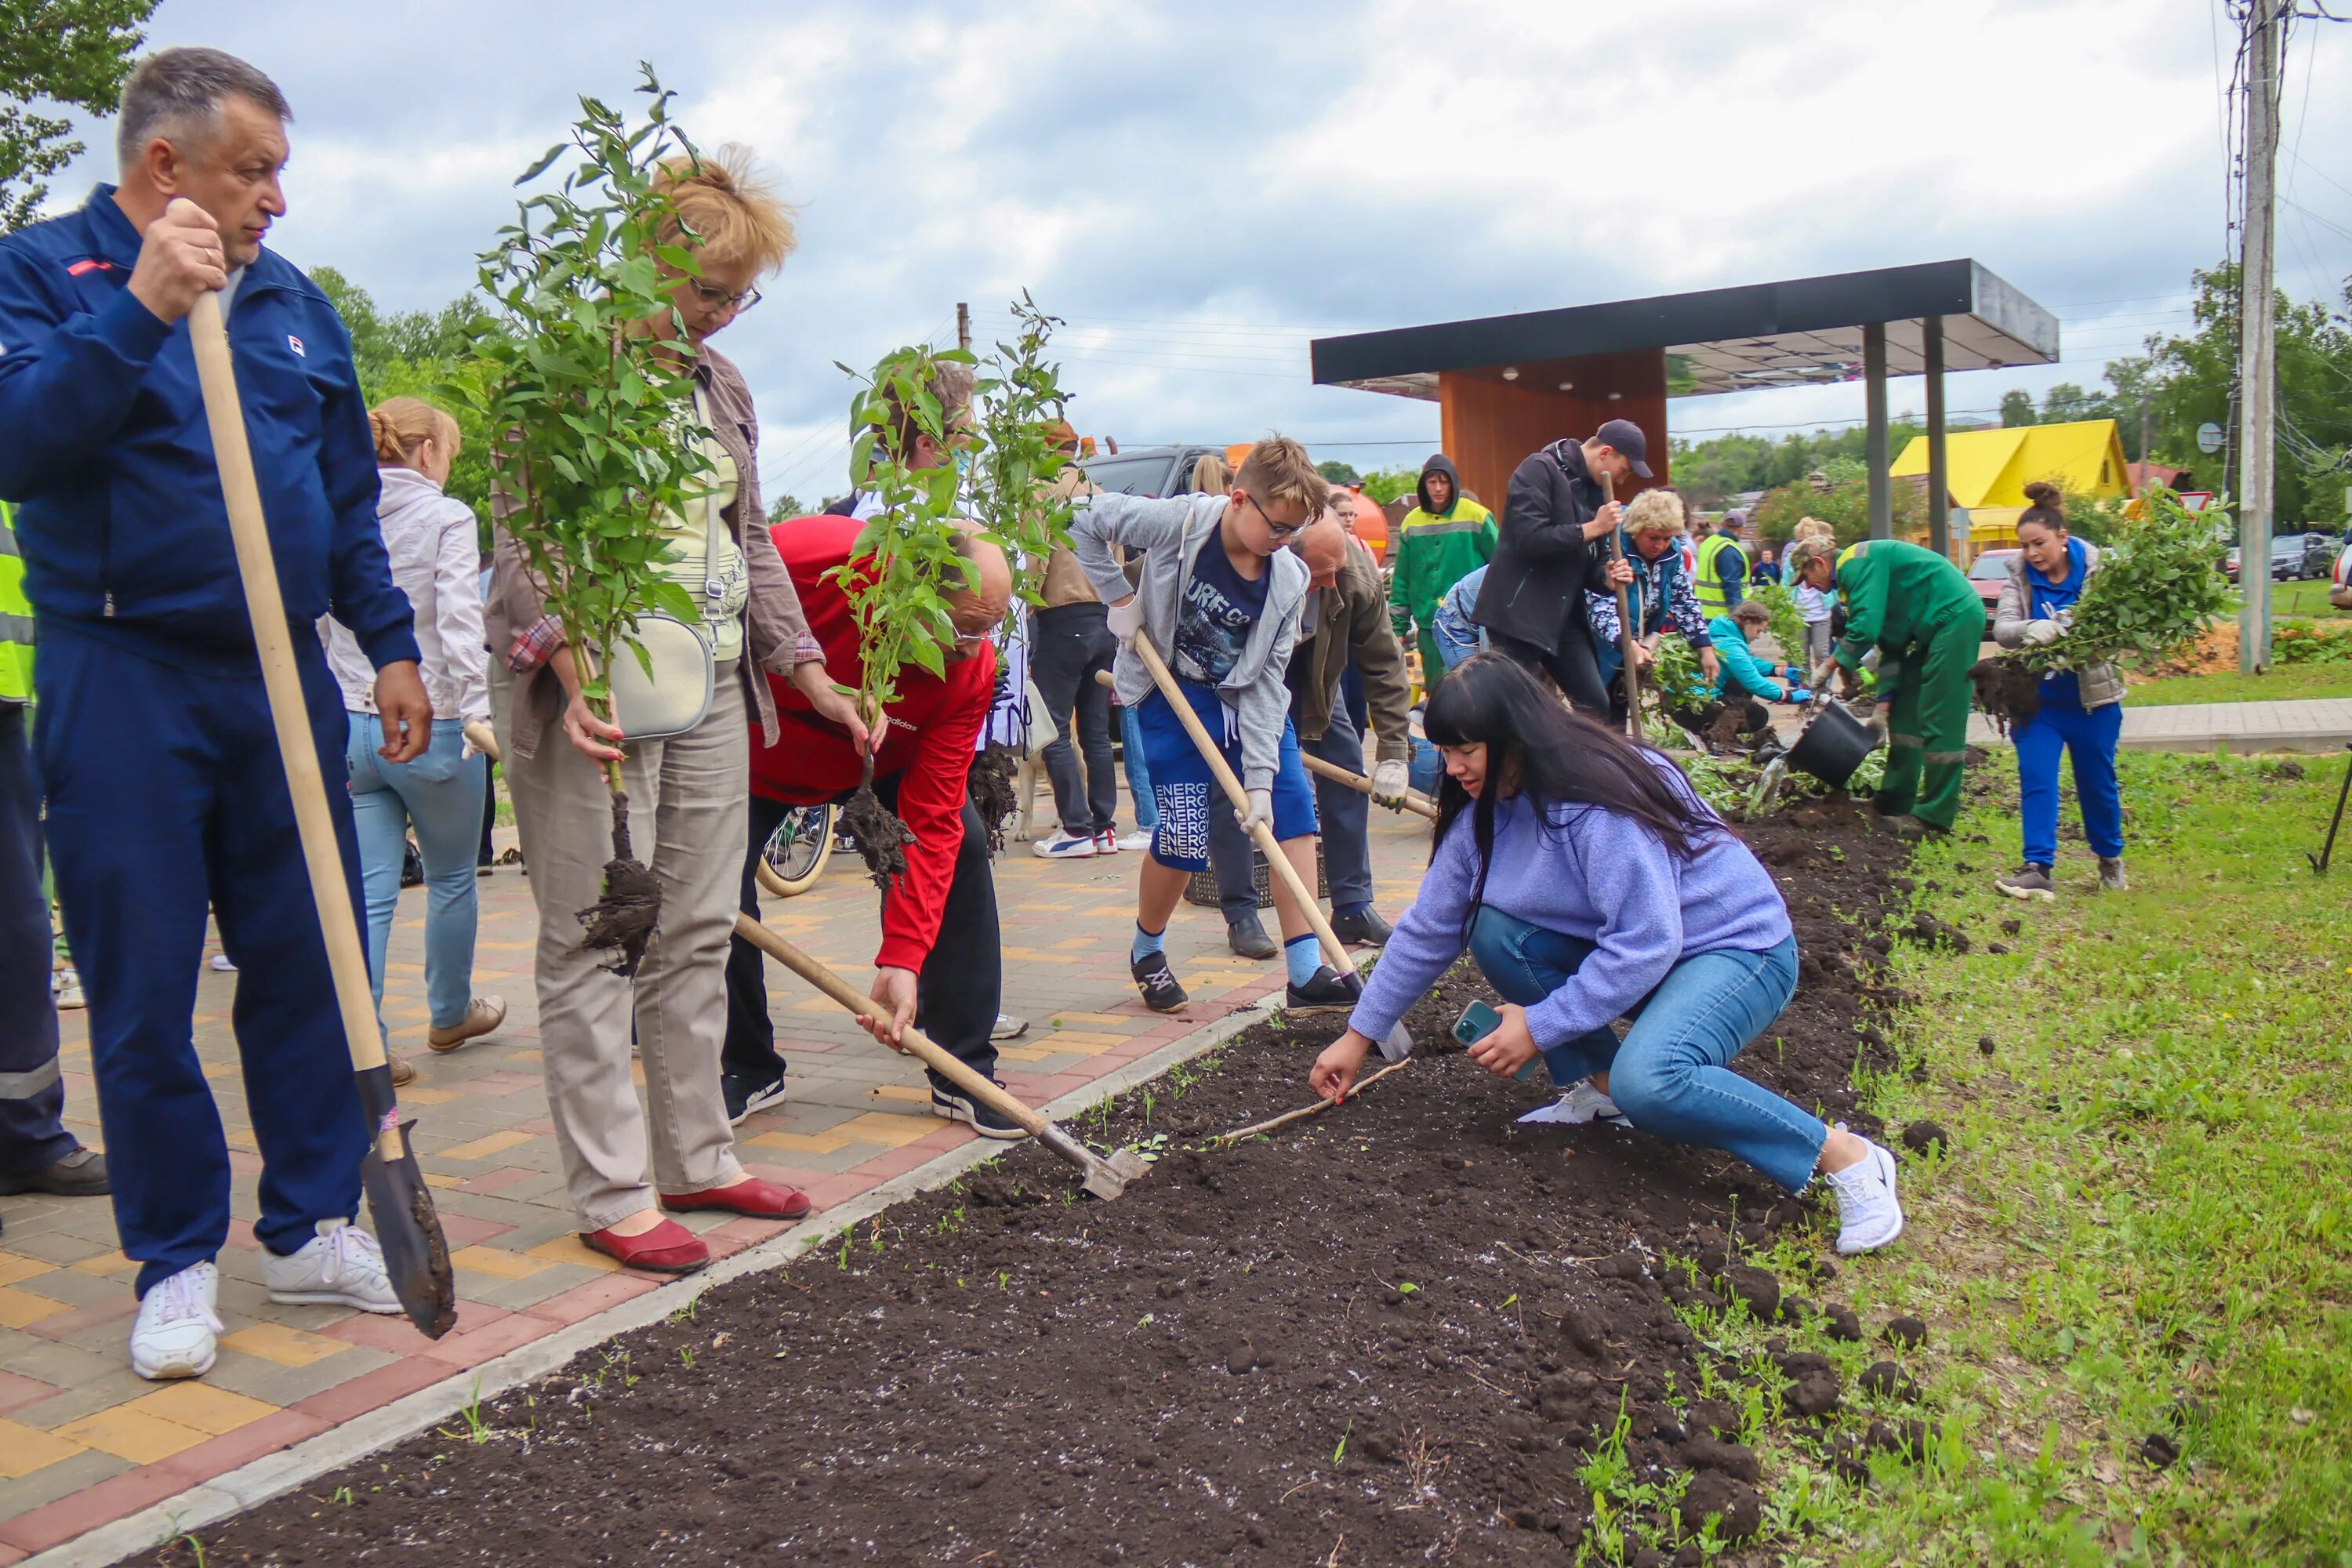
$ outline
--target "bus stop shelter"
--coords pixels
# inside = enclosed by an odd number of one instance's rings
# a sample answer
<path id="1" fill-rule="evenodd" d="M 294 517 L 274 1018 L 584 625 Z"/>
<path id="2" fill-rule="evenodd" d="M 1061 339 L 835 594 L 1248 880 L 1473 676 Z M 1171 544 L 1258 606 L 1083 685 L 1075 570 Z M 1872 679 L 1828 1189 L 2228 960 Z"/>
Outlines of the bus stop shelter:
<path id="1" fill-rule="evenodd" d="M 1946 372 L 2054 363 L 2060 355 L 2059 322 L 2052 314 L 1973 259 L 1960 259 L 1315 339 L 1311 352 L 1315 382 L 1438 402 L 1443 447 L 1455 461 L 1465 487 L 1499 508 L 1511 472 L 1528 454 L 1561 437 L 1586 437 L 1609 417 L 1632 418 L 1650 437 L 1654 483 L 1667 482 L 1668 398 L 1859 380 L 1865 384 L 1872 535 L 1884 538 L 1893 531 L 1886 382 L 1896 374 L 1926 377 L 1929 494 L 1946 499 L 1929 507 L 1932 547 L 1948 554 L 1944 379 Z"/>

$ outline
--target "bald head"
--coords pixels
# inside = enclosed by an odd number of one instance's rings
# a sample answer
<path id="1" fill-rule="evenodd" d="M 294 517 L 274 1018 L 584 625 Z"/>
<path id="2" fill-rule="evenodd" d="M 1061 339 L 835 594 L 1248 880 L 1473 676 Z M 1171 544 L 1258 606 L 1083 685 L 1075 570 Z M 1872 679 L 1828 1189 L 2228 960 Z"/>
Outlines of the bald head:
<path id="1" fill-rule="evenodd" d="M 1309 569 L 1313 585 L 1321 588 L 1332 586 L 1346 559 L 1348 533 L 1328 511 L 1303 531 L 1292 547 L 1297 550 Z"/>
<path id="2" fill-rule="evenodd" d="M 1009 562 L 1000 546 L 981 536 L 977 524 L 960 524 L 954 547 L 958 555 L 974 568 L 971 583 L 951 588 L 946 595 L 954 626 L 961 640 L 948 651 L 951 658 L 967 657 L 977 648 L 977 639 L 983 637 L 1005 619 L 1012 593 L 1012 576 Z"/>

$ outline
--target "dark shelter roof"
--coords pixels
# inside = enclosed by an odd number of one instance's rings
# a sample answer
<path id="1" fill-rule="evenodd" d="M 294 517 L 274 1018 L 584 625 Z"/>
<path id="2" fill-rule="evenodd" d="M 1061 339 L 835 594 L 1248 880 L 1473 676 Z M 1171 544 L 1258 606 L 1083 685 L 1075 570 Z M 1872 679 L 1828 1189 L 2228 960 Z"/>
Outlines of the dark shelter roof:
<path id="1" fill-rule="evenodd" d="M 1311 349 L 1314 382 L 1434 400 L 1440 371 L 1511 380 L 1546 390 L 1581 379 L 1580 393 L 1619 390 L 1592 384 L 1594 356 L 1664 350 L 1669 397 L 1862 379 L 1864 326 L 1885 324 L 1889 375 L 1921 374 L 1925 319 L 1943 317 L 1946 369 L 1951 372 L 2054 362 L 2059 358 L 2059 323 L 2052 314 L 1970 258 L 1318 339 Z"/>

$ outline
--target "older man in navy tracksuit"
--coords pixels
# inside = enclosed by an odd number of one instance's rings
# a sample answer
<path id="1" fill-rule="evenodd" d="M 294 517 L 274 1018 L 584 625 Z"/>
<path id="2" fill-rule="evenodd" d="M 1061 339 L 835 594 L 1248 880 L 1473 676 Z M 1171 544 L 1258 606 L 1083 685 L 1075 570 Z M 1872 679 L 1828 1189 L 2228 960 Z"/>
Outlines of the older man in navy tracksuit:
<path id="1" fill-rule="evenodd" d="M 91 1048 L 121 1246 L 141 1265 L 132 1365 L 149 1378 L 201 1375 L 215 1355 L 214 1258 L 228 1233 L 230 1175 L 222 1124 L 192 1043 L 191 1016 L 209 905 L 239 972 L 233 1017 L 262 1165 L 257 1232 L 272 1299 L 397 1310 L 374 1240 L 353 1226 L 365 1130 L 245 605 L 184 319 L 203 291 L 222 294 L 261 495 L 323 773 L 340 779 L 346 732 L 341 700 L 310 623 L 331 609 L 371 657 L 392 752 L 422 750 L 430 730 L 409 605 L 392 580 L 376 521 L 377 475 L 345 329 L 318 287 L 260 243 L 281 202 L 286 103 L 265 75 L 218 50 L 173 49 L 142 61 L 124 89 L 121 187 L 99 185 L 80 210 L 0 239 L 0 496 L 13 500 L 37 633 L 36 759 L 48 797 L 48 839 L 69 941 L 89 996 Z M 360 879 L 348 795 L 330 790 L 355 910 Z"/>

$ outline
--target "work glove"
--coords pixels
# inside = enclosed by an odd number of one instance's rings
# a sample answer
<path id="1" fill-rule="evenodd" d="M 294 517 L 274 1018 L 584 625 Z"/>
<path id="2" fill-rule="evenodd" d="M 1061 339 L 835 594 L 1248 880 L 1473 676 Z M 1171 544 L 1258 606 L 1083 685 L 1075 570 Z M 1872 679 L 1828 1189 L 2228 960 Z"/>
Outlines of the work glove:
<path id="1" fill-rule="evenodd" d="M 1375 802 L 1394 810 L 1402 810 L 1410 785 L 1408 765 L 1402 760 L 1391 759 L 1379 762 L 1373 772 L 1371 795 Z"/>
<path id="2" fill-rule="evenodd" d="M 1268 789 L 1250 789 L 1245 791 L 1250 809 L 1239 816 L 1240 825 L 1245 834 L 1251 833 L 1256 825 L 1265 824 L 1271 829 L 1274 816 L 1272 790 Z"/>
<path id="3" fill-rule="evenodd" d="M 1119 604 L 1107 606 L 1107 625 L 1122 648 L 1131 649 L 1145 625 L 1145 613 L 1139 594 Z"/>
<path id="4" fill-rule="evenodd" d="M 2037 619 L 2027 623 L 2022 634 L 2022 642 L 2029 647 L 2050 644 L 2058 640 L 2064 635 L 2064 629 L 2055 620 Z"/>
<path id="5" fill-rule="evenodd" d="M 1803 686 L 1793 686 L 1789 689 L 1788 701 L 1801 706 L 1811 703 L 1814 696 L 1814 692 Z"/>

